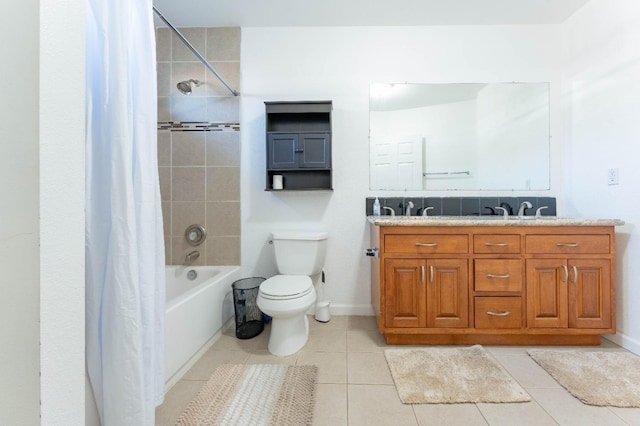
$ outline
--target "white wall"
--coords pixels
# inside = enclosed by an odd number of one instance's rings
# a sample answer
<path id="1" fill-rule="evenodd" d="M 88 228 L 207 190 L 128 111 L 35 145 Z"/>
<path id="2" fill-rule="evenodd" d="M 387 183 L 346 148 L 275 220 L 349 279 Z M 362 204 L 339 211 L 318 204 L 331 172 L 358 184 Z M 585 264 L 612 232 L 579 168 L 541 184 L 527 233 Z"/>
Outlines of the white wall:
<path id="1" fill-rule="evenodd" d="M 84 201 L 85 85 L 85 3 L 72 0 L 60 0 L 55 2 L 41 1 L 40 6 L 39 128 L 40 154 L 40 341 L 41 424 L 72 425 L 83 424 L 85 419 L 84 294 Z"/>
<path id="2" fill-rule="evenodd" d="M 4 123 L 0 128 L 0 264 L 2 268 L 0 306 L 0 425 L 84 424 L 84 166 L 84 3 L 65 0 L 58 2 L 27 1 L 7 3 L 9 19 L 0 26 L 0 56 L 3 60 L 0 72 L 3 99 L 0 105 L 0 115 Z"/>
<path id="3" fill-rule="evenodd" d="M 369 127 L 368 108 L 369 84 L 385 82 L 440 83 L 467 82 L 550 81 L 552 89 L 552 124 L 558 99 L 560 49 L 559 44 L 560 26 L 507 26 L 463 27 L 448 27 L 256 28 L 243 28 L 242 43 L 241 121 L 242 125 L 242 263 L 245 276 L 270 276 L 276 273 L 272 251 L 268 242 L 270 230 L 288 228 L 326 229 L 330 236 L 326 265 L 328 298 L 333 301 L 332 313 L 371 313 L 369 260 L 363 256 L 363 249 L 369 246 L 369 233 L 365 215 L 365 196 L 404 196 L 403 192 L 369 192 Z M 265 192 L 265 161 L 264 100 L 333 100 L 333 192 Z M 554 196 L 559 189 L 560 151 L 553 146 L 552 191 L 539 194 Z M 447 192 L 428 192 L 432 196 L 446 196 Z M 456 195 L 480 195 L 457 190 Z M 482 195 L 502 193 L 484 191 Z"/>
<path id="4" fill-rule="evenodd" d="M 640 311 L 637 304 L 640 298 L 640 232 L 636 224 L 640 221 L 639 199 L 640 194 L 640 45 L 640 3 L 636 0 L 592 0 L 563 25 L 563 90 L 565 105 L 563 125 L 566 142 L 566 192 L 563 196 L 568 214 L 576 216 L 618 218 L 625 220 L 627 224 L 617 229 L 616 251 L 618 255 L 617 272 L 617 334 L 614 341 L 640 354 Z M 607 186 L 607 172 L 609 168 L 619 168 L 620 184 L 616 186 Z"/>
<path id="5" fill-rule="evenodd" d="M 8 19 L 0 27 L 0 57 L 4 59 L 0 71 L 0 81 L 2 96 L 0 104 L 0 115 L 4 123 L 0 128 L 0 235 L 0 263 L 2 270 L 0 281 L 0 372 L 0 424 L 38 424 L 40 415 L 39 344 L 39 262 L 38 183 L 38 0 L 11 2 L 11 16 L 20 16 L 22 19 Z M 17 39 L 20 43 L 8 42 Z"/>

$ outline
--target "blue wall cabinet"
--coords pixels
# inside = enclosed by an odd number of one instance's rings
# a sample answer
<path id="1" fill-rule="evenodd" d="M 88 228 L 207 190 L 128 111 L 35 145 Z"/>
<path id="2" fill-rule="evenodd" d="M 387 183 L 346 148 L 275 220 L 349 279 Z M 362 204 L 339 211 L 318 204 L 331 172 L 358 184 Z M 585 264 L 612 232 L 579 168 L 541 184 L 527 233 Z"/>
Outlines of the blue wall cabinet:
<path id="1" fill-rule="evenodd" d="M 266 110 L 266 139 L 267 145 L 266 184 L 266 190 L 332 190 L 331 139 L 331 117 L 332 105 L 331 101 L 303 101 L 301 102 L 265 102 Z M 283 185 L 282 189 L 273 188 L 274 175 L 282 175 Z"/>

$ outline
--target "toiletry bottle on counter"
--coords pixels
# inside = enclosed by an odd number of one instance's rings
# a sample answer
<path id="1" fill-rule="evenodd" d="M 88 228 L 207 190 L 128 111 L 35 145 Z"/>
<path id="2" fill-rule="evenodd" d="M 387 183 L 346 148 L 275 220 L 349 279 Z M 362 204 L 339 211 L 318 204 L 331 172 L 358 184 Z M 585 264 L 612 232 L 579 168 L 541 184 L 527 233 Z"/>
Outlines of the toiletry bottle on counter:
<path id="1" fill-rule="evenodd" d="M 373 205 L 373 215 L 377 217 L 380 216 L 381 207 L 380 204 L 378 197 L 376 197 L 376 198 Z"/>

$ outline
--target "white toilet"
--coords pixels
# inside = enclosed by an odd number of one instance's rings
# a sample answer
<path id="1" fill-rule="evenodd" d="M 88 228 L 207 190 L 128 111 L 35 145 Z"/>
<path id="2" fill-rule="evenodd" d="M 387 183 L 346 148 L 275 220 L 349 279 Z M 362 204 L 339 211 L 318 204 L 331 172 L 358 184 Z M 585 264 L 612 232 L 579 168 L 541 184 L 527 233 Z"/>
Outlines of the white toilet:
<path id="1" fill-rule="evenodd" d="M 277 275 L 268 279 L 261 284 L 257 298 L 257 304 L 262 312 L 272 317 L 272 322 L 268 347 L 269 351 L 275 356 L 286 356 L 296 353 L 306 344 L 309 332 L 309 325 L 306 312 L 316 301 L 315 285 L 320 281 L 326 254 L 326 245 L 328 236 L 326 232 L 281 231 L 272 233 L 272 237 L 278 270 L 281 275 Z"/>

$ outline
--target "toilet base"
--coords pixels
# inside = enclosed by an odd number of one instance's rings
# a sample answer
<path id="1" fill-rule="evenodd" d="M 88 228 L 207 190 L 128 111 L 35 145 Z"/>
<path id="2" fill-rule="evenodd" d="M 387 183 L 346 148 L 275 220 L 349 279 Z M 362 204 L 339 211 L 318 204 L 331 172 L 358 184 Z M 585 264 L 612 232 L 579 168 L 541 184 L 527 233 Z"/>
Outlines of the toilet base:
<path id="1" fill-rule="evenodd" d="M 297 352 L 304 347 L 308 339 L 309 331 L 309 324 L 307 316 L 303 314 L 295 317 L 283 318 L 272 317 L 271 333 L 269 338 L 268 347 L 269 352 L 276 356 L 282 357 L 291 355 Z"/>

